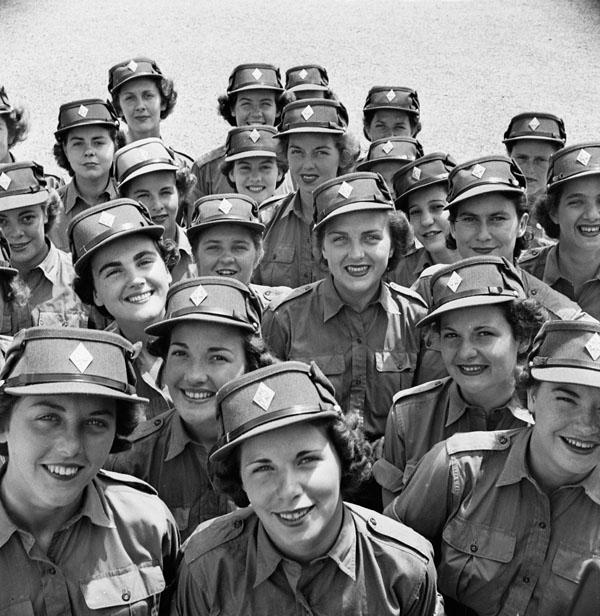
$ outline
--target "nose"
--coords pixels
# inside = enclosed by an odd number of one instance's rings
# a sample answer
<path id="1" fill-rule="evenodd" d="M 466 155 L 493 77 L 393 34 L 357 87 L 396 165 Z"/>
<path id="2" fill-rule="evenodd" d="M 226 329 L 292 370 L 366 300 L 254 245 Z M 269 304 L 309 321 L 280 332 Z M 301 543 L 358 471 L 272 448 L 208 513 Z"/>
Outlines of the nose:
<path id="1" fill-rule="evenodd" d="M 261 107 L 255 106 L 251 109 L 249 118 L 250 117 L 252 121 L 252 123 L 255 123 L 255 121 L 259 121 L 263 119 L 262 112 L 260 108 Z"/>
<path id="2" fill-rule="evenodd" d="M 591 201 L 586 208 L 585 217 L 589 220 L 596 221 L 600 219 L 600 202 Z"/>
<path id="3" fill-rule="evenodd" d="M 24 235 L 20 225 L 16 224 L 9 223 L 8 223 L 2 227 L 2 231 L 8 240 L 15 239 L 19 238 Z"/>
<path id="4" fill-rule="evenodd" d="M 470 338 L 467 336 L 461 339 L 459 349 L 458 347 L 457 355 L 460 360 L 468 360 L 472 359 L 477 355 L 477 351 Z"/>
<path id="5" fill-rule="evenodd" d="M 195 361 L 186 370 L 186 378 L 189 383 L 200 384 L 205 383 L 208 379 L 208 372 L 205 363 L 200 361 Z"/>
<path id="6" fill-rule="evenodd" d="M 74 458 L 82 451 L 82 440 L 81 435 L 77 427 L 68 425 L 64 429 L 61 434 L 56 443 L 56 450 L 63 458 Z"/>
<path id="7" fill-rule="evenodd" d="M 224 249 L 221 253 L 219 257 L 219 261 L 229 263 L 234 261 L 234 257 L 233 252 L 229 249 Z"/>
<path id="8" fill-rule="evenodd" d="M 488 224 L 484 221 L 480 221 L 478 225 L 477 234 L 477 239 L 481 241 L 485 241 L 491 239 L 491 236 Z"/>
<path id="9" fill-rule="evenodd" d="M 428 209 L 427 209 L 422 212 L 421 219 L 421 225 L 424 226 L 430 226 L 434 224 L 434 217 L 433 217 Z"/>
<path id="10" fill-rule="evenodd" d="M 364 255 L 364 248 L 362 244 L 359 240 L 351 240 L 349 250 L 349 256 L 353 259 L 357 260 L 361 259 Z"/>
<path id="11" fill-rule="evenodd" d="M 303 490 L 299 477 L 295 469 L 285 468 L 280 473 L 278 484 L 278 494 L 284 505 L 297 501 L 302 494 Z"/>
<path id="12" fill-rule="evenodd" d="M 160 199 L 158 199 L 154 196 L 149 196 L 151 197 L 145 199 L 145 204 L 151 214 L 155 215 L 162 212 L 163 208 L 163 205 Z"/>

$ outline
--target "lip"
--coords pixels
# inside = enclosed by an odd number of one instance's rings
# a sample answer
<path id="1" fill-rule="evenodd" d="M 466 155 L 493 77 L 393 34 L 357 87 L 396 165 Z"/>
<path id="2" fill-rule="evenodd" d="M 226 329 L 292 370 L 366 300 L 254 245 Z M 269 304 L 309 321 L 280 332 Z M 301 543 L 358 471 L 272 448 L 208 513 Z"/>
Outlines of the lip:
<path id="1" fill-rule="evenodd" d="M 154 290 L 150 290 L 140 291 L 132 293 L 125 297 L 124 300 L 129 303 L 136 304 L 143 304 L 147 302 L 151 297 L 154 293 Z"/>
<path id="2" fill-rule="evenodd" d="M 179 391 L 185 399 L 192 403 L 199 404 L 205 403 L 215 398 L 216 393 L 217 392 L 203 389 L 199 390 L 194 390 L 193 388 L 187 389 L 179 387 Z"/>
<path id="3" fill-rule="evenodd" d="M 168 215 L 164 214 L 166 215 L 152 216 L 151 218 L 154 223 L 159 224 L 164 226 L 163 223 L 168 219 Z"/>
<path id="4" fill-rule="evenodd" d="M 68 482 L 78 477 L 84 466 L 73 464 L 42 464 L 42 466 L 48 475 L 52 477 L 53 479 L 64 482 Z"/>
<path id="5" fill-rule="evenodd" d="M 220 268 L 215 270 L 218 276 L 235 276 L 238 272 L 238 270 L 235 270 L 231 268 Z"/>
<path id="6" fill-rule="evenodd" d="M 354 278 L 361 278 L 365 276 L 370 272 L 371 266 L 367 264 L 353 264 L 344 266 L 344 271 L 350 276 Z"/>
<path id="7" fill-rule="evenodd" d="M 440 230 L 431 230 L 421 234 L 423 238 L 429 239 L 435 237 L 436 237 L 442 233 L 442 231 Z"/>
<path id="8" fill-rule="evenodd" d="M 26 242 L 17 244 L 12 244 L 11 243 L 10 248 L 12 252 L 19 252 L 24 250 L 29 246 L 30 242 L 30 241 Z"/>
<path id="9" fill-rule="evenodd" d="M 246 186 L 246 190 L 247 190 L 253 193 L 259 193 L 265 190 L 267 186 L 261 185 L 253 185 L 251 186 Z"/>
<path id="10" fill-rule="evenodd" d="M 496 250 L 496 247 L 471 247 L 472 251 L 478 254 L 486 255 L 491 254 Z"/>
<path id="11" fill-rule="evenodd" d="M 308 184 L 311 185 L 317 182 L 320 176 L 315 174 L 300 174 L 300 178 L 304 184 Z"/>
<path id="12" fill-rule="evenodd" d="M 478 376 L 484 372 L 487 368 L 487 366 L 480 364 L 476 364 L 472 365 L 456 365 L 457 369 L 459 370 L 461 374 L 468 377 L 473 376 Z"/>
<path id="13" fill-rule="evenodd" d="M 594 238 L 600 235 L 600 222 L 595 224 L 580 224 L 576 226 L 578 233 L 584 237 L 589 238 Z"/>
<path id="14" fill-rule="evenodd" d="M 560 438 L 565 447 L 576 454 L 584 456 L 590 455 L 595 452 L 600 445 L 598 442 L 569 436 L 562 435 Z"/>
<path id="15" fill-rule="evenodd" d="M 313 510 L 316 506 L 312 505 L 310 507 L 300 508 L 294 510 L 277 512 L 273 512 L 273 514 L 280 523 L 288 527 L 296 527 L 302 525 L 307 517 Z"/>

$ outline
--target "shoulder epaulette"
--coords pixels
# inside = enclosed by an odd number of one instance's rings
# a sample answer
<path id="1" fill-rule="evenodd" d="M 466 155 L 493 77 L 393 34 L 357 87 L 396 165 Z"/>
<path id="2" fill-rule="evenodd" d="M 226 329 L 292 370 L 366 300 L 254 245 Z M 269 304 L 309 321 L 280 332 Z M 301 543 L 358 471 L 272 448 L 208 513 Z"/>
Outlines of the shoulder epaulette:
<path id="1" fill-rule="evenodd" d="M 194 159 L 189 155 L 183 152 L 171 147 L 168 148 L 176 155 L 187 163 L 186 167 L 187 166 L 191 167 L 194 163 Z"/>
<path id="2" fill-rule="evenodd" d="M 214 161 L 224 156 L 226 152 L 226 148 L 225 145 L 222 145 L 204 154 L 197 159 L 194 164 L 197 168 Z"/>
<path id="3" fill-rule="evenodd" d="M 393 402 L 394 404 L 400 401 L 415 395 L 419 395 L 423 393 L 433 391 L 442 388 L 450 378 L 449 376 L 448 378 L 429 381 L 397 392 L 393 397 Z"/>
<path id="4" fill-rule="evenodd" d="M 455 434 L 446 440 L 446 450 L 449 455 L 471 451 L 498 451 L 506 449 L 510 446 L 512 437 L 519 433 L 521 430 L 529 428 L 519 428 L 519 429 L 495 431 L 481 431 L 461 433 Z"/>
<path id="5" fill-rule="evenodd" d="M 114 483 L 128 486 L 149 494 L 157 495 L 157 491 L 152 486 L 140 479 L 131 475 L 100 469 L 98 472 L 98 478 L 108 483 Z"/>
<path id="6" fill-rule="evenodd" d="M 423 278 L 432 276 L 434 274 L 440 269 L 444 267 L 446 267 L 446 265 L 442 264 L 434 264 L 424 269 L 421 273 L 419 277 L 419 278 Z"/>
<path id="7" fill-rule="evenodd" d="M 388 282 L 389 286 L 396 292 L 402 295 L 411 299 L 416 300 L 420 303 L 425 307 L 427 307 L 427 304 L 421 295 L 417 292 L 407 287 L 405 287 L 394 282 Z"/>
<path id="8" fill-rule="evenodd" d="M 295 288 L 290 291 L 287 295 L 283 295 L 280 297 L 272 301 L 269 307 L 270 310 L 274 310 L 289 301 L 308 293 L 310 291 L 318 284 L 322 281 L 317 281 L 316 283 L 312 283 Z"/>
<path id="9" fill-rule="evenodd" d="M 293 290 L 289 287 L 281 286 L 274 286 L 276 287 L 252 284 L 250 288 L 259 299 L 264 309 L 278 303 L 288 295 Z"/>
<path id="10" fill-rule="evenodd" d="M 538 248 L 534 248 L 526 251 L 518 258 L 518 263 L 527 262 L 534 260 L 539 257 L 543 253 L 543 249 Z"/>
<path id="11" fill-rule="evenodd" d="M 225 515 L 205 521 L 198 526 L 190 536 L 183 548 L 184 558 L 187 563 L 191 563 L 199 557 L 224 544 L 238 537 L 243 531 L 248 520 L 254 513 L 252 507 L 246 507 Z"/>
<path id="12" fill-rule="evenodd" d="M 258 214 L 259 219 L 263 224 L 268 225 L 275 215 L 279 208 L 286 195 L 274 195 L 266 199 L 259 205 L 259 209 Z"/>
<path id="13" fill-rule="evenodd" d="M 174 409 L 169 409 L 150 419 L 145 420 L 138 424 L 132 434 L 127 437 L 127 440 L 131 442 L 135 442 L 147 437 L 161 430 L 168 421 L 175 411 Z"/>

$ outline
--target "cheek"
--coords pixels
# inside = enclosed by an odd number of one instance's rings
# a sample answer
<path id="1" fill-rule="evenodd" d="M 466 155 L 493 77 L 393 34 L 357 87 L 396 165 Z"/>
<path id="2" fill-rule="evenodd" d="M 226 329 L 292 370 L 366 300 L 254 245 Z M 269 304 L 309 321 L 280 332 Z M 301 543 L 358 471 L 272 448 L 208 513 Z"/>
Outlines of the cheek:
<path id="1" fill-rule="evenodd" d="M 164 382 L 166 386 L 174 390 L 174 386 L 186 372 L 187 362 L 184 358 L 179 358 L 175 359 L 169 356 L 166 361 L 163 376 Z"/>

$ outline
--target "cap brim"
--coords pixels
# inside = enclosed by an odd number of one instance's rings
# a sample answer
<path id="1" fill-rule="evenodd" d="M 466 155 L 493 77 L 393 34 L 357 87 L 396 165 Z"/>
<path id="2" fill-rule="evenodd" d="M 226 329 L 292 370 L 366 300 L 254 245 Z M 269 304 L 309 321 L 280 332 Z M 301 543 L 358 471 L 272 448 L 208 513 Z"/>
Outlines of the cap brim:
<path id="1" fill-rule="evenodd" d="M 10 395 L 20 396 L 23 395 L 40 395 L 71 394 L 94 395 L 131 402 L 148 403 L 149 399 L 133 395 L 127 394 L 102 385 L 88 382 L 70 381 L 58 382 L 32 384 L 13 387 L 6 387 L 3 392 Z"/>
<path id="2" fill-rule="evenodd" d="M 447 205 L 445 209 L 451 208 L 457 204 L 465 201 L 470 198 L 484 194 L 495 193 L 516 193 L 524 195 L 525 193 L 525 189 L 515 187 L 511 187 L 504 184 L 483 184 L 485 185 L 476 186 L 467 190 L 459 195 Z"/>
<path id="3" fill-rule="evenodd" d="M 363 109 L 363 113 L 369 113 L 373 111 L 382 110 L 394 110 L 415 115 L 419 115 L 419 112 L 412 109 L 405 108 L 393 105 L 392 104 L 388 105 L 378 104 L 380 105 L 370 107 Z"/>
<path id="4" fill-rule="evenodd" d="M 396 197 L 395 202 L 395 206 L 406 213 L 408 208 L 407 206 L 406 199 L 412 193 L 424 188 L 440 183 L 447 183 L 448 175 L 441 178 L 437 177 L 427 178 L 417 182 L 402 194 Z"/>
<path id="5" fill-rule="evenodd" d="M 235 90 L 228 91 L 228 95 L 235 94 L 243 91 L 254 90 L 267 90 L 279 92 L 283 92 L 283 88 L 275 86 L 269 86 L 261 84 L 250 85 L 235 89 Z"/>
<path id="6" fill-rule="evenodd" d="M 228 218 L 226 219 L 219 219 L 212 221 L 203 222 L 189 227 L 186 231 L 188 238 L 191 242 L 192 237 L 204 229 L 220 224 L 233 224 L 243 226 L 257 232 L 264 233 L 266 226 L 259 222 L 253 222 L 242 219 Z"/>
<path id="7" fill-rule="evenodd" d="M 230 451 L 245 441 L 252 437 L 290 425 L 302 422 L 339 417 L 339 412 L 334 410 L 328 410 L 316 409 L 312 412 L 309 412 L 278 418 L 260 425 L 240 435 L 239 437 L 210 453 L 209 458 L 212 462 L 224 459 Z"/>
<path id="8" fill-rule="evenodd" d="M 600 174 L 600 168 L 596 168 L 585 171 L 571 175 L 570 176 L 554 182 L 551 182 L 548 186 L 548 190 L 553 190 L 556 186 L 561 185 L 568 181 L 591 175 L 596 175 Z"/>
<path id="9" fill-rule="evenodd" d="M 160 321 L 145 328 L 145 332 L 154 336 L 162 336 L 168 333 L 172 328 L 180 323 L 194 321 L 198 322 L 213 323 L 228 325 L 249 331 L 254 332 L 255 328 L 251 324 L 242 322 L 233 318 L 220 315 L 215 315 L 207 313 L 196 313 L 192 312 L 184 315 Z"/>
<path id="10" fill-rule="evenodd" d="M 482 295 L 473 295 L 471 296 L 458 298 L 448 302 L 433 311 L 417 322 L 417 326 L 421 327 L 430 323 L 438 318 L 443 314 L 456 310 L 473 307 L 478 307 L 484 305 L 492 305 L 516 301 L 518 298 L 514 296 Z"/>
<path id="11" fill-rule="evenodd" d="M 314 231 L 330 220 L 341 215 L 353 212 L 360 211 L 394 211 L 394 208 L 392 204 L 386 205 L 381 203 L 365 202 L 355 202 L 341 207 L 335 210 L 320 221 L 314 225 Z"/>
<path id="12" fill-rule="evenodd" d="M 18 270 L 7 265 L 0 265 L 0 273 L 1 271 L 4 276 L 15 276 L 18 274 Z"/>
<path id="13" fill-rule="evenodd" d="M 301 91 L 327 91 L 329 87 L 325 86 L 316 84 L 300 84 L 292 87 L 288 88 L 284 91 L 290 92 Z"/>
<path id="14" fill-rule="evenodd" d="M 112 96 L 120 88 L 126 83 L 134 79 L 143 78 L 151 78 L 161 80 L 164 76 L 154 73 L 135 73 L 128 77 L 127 77 L 121 81 L 110 90 Z"/>
<path id="15" fill-rule="evenodd" d="M 537 135 L 523 135 L 504 139 L 503 142 L 505 144 L 509 144 L 516 141 L 526 140 L 543 141 L 555 143 L 560 146 L 564 145 L 565 141 L 558 138 L 554 138 L 545 136 Z"/>
<path id="16" fill-rule="evenodd" d="M 130 181 L 140 176 L 155 172 L 166 171 L 170 171 L 176 173 L 179 169 L 177 165 L 166 163 L 160 162 L 155 163 L 151 163 L 140 168 L 133 172 L 120 182 L 118 184 L 119 189 L 124 185 Z"/>
<path id="17" fill-rule="evenodd" d="M 272 151 L 248 150 L 250 151 L 242 152 L 229 156 L 225 157 L 225 162 L 231 162 L 242 159 L 249 158 L 263 157 L 276 158 L 276 153 Z"/>
<path id="18" fill-rule="evenodd" d="M 600 371 L 591 369 L 572 367 L 539 367 L 535 368 L 531 368 L 531 376 L 536 380 L 553 382 L 558 383 L 567 383 L 585 385 L 600 389 Z"/>
<path id="19" fill-rule="evenodd" d="M 393 162 L 404 165 L 408 165 L 413 163 L 415 159 L 411 159 L 398 157 L 382 157 L 377 159 L 366 160 L 356 165 L 356 171 L 369 171 L 373 168 L 380 164 L 388 163 Z"/>
<path id="20" fill-rule="evenodd" d="M 319 133 L 326 134 L 342 134 L 345 132 L 344 129 L 336 129 L 321 127 L 312 127 L 308 126 L 304 127 L 301 126 L 296 128 L 292 128 L 274 135 L 273 138 L 279 138 L 291 134 Z"/>
<path id="21" fill-rule="evenodd" d="M 38 192 L 25 194 L 0 196 L 0 211 L 5 211 L 37 205 L 45 205 L 49 197 L 49 194 L 47 190 L 42 190 Z"/>

